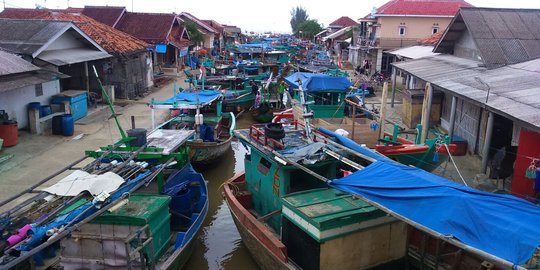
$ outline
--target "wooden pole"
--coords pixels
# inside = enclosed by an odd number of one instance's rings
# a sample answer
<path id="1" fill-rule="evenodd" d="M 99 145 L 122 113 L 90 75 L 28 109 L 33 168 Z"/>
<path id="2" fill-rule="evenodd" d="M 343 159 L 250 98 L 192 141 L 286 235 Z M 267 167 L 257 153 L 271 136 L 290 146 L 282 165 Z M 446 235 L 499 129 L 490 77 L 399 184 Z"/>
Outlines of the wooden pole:
<path id="1" fill-rule="evenodd" d="M 430 107 L 432 92 L 432 87 L 430 83 L 428 82 L 425 87 L 425 91 L 423 103 L 422 108 L 422 116 L 421 120 L 422 128 L 420 143 L 420 144 L 424 144 L 427 137 L 427 133 L 429 124 L 430 112 Z"/>
<path id="2" fill-rule="evenodd" d="M 381 103 L 380 117 L 379 126 L 380 124 L 379 133 L 379 137 L 380 139 L 384 138 L 384 129 L 386 114 L 386 107 L 388 91 L 388 82 L 385 82 L 383 86 L 382 98 Z"/>
<path id="3" fill-rule="evenodd" d="M 352 106 L 352 133 L 351 137 L 354 142 L 355 139 L 355 120 L 356 110 L 356 106 Z"/>
<path id="4" fill-rule="evenodd" d="M 396 85 L 397 71 L 395 67 L 393 67 L 392 70 L 392 75 L 391 79 L 392 87 L 391 107 L 394 108 L 395 103 L 395 99 Z"/>

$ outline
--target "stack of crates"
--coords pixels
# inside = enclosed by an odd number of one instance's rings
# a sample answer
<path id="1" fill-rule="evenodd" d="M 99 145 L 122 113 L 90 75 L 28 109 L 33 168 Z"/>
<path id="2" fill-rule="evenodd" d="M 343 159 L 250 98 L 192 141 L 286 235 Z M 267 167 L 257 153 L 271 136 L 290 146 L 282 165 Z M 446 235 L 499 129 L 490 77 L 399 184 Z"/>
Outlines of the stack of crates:
<path id="1" fill-rule="evenodd" d="M 68 268 L 79 267 L 92 269 L 93 266 L 105 265 L 109 268 L 126 268 L 128 264 L 128 251 L 132 251 L 138 247 L 133 245 L 126 249 L 126 241 L 131 235 L 140 233 L 141 242 L 148 239 L 147 230 L 143 229 L 148 224 L 152 240 L 147 246 L 143 248 L 143 252 L 148 259 L 156 263 L 169 247 L 171 238 L 169 204 L 171 200 L 170 196 L 142 194 L 134 194 L 129 197 L 129 202 L 112 212 L 107 212 L 96 218 L 91 222 L 82 226 L 69 237 L 62 240 L 62 265 Z"/>

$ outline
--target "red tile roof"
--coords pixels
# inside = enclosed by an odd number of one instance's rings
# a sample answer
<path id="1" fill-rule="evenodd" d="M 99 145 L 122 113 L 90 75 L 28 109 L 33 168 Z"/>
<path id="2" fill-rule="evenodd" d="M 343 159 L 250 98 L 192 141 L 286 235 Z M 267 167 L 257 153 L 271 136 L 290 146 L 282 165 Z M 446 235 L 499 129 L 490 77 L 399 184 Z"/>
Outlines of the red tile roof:
<path id="1" fill-rule="evenodd" d="M 0 18 L 25 19 L 60 20 L 61 21 L 71 21 L 85 33 L 109 53 L 118 55 L 119 54 L 128 54 L 144 50 L 151 45 L 127 34 L 79 13 L 71 13 L 67 10 L 21 9 L 7 9 L 0 13 Z"/>
<path id="2" fill-rule="evenodd" d="M 7 8 L 0 12 L 0 18 L 13 19 L 31 19 L 40 16 L 46 12 L 45 10 L 41 9 L 33 9 L 13 8 Z"/>
<path id="3" fill-rule="evenodd" d="M 335 27 L 345 27 L 358 25 L 358 23 L 349 17 L 345 16 L 343 16 L 329 24 L 330 27 L 334 26 Z"/>
<path id="4" fill-rule="evenodd" d="M 174 26 L 169 34 L 168 39 L 169 42 L 175 46 L 179 48 L 187 47 L 194 44 L 189 40 L 184 38 L 184 35 L 187 35 L 187 31 L 184 27 L 178 26 Z"/>
<path id="5" fill-rule="evenodd" d="M 109 6 L 85 6 L 82 10 L 82 14 L 83 14 L 109 26 L 114 27 L 123 14 L 127 11 L 125 7 Z"/>
<path id="6" fill-rule="evenodd" d="M 187 12 L 181 12 L 183 13 L 179 14 L 180 17 L 184 17 L 202 27 L 200 27 L 200 28 L 207 32 L 218 33 L 218 31 L 212 27 L 204 23 L 199 19 L 193 15 Z"/>
<path id="7" fill-rule="evenodd" d="M 133 37 L 128 34 L 113 28 L 105 24 L 99 22 L 87 16 L 80 14 L 61 13 L 49 12 L 49 13 L 36 18 L 38 19 L 57 20 L 74 22 L 80 29 L 108 52 L 112 54 L 127 54 L 144 50 L 152 45 Z"/>
<path id="8" fill-rule="evenodd" d="M 176 14 L 143 13 L 137 13 L 125 12 L 116 27 L 117 29 L 132 35 L 151 44 L 162 43 L 167 43 L 168 35 L 176 19 Z"/>
<path id="9" fill-rule="evenodd" d="M 433 45 L 437 44 L 440 39 L 442 38 L 444 31 L 439 31 L 431 36 L 417 40 L 418 43 L 422 45 Z"/>
<path id="10" fill-rule="evenodd" d="M 219 33 L 223 33 L 225 26 L 213 20 L 201 20 L 201 22 L 210 27 L 214 29 Z"/>
<path id="11" fill-rule="evenodd" d="M 430 15 L 435 16 L 453 16 L 456 14 L 460 7 L 471 7 L 472 5 L 462 0 L 391 0 L 377 9 L 377 16 L 392 15 L 421 15 L 426 16 Z"/>

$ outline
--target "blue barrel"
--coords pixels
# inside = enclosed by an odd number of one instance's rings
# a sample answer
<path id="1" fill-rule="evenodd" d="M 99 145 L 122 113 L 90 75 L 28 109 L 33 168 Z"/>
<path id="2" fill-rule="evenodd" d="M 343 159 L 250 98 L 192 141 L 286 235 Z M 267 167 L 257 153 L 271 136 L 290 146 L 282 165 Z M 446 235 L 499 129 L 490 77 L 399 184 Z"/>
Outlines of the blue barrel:
<path id="1" fill-rule="evenodd" d="M 40 118 L 48 115 L 52 114 L 52 110 L 50 106 L 51 105 L 42 105 L 41 107 L 40 114 Z"/>
<path id="2" fill-rule="evenodd" d="M 33 102 L 29 103 L 27 107 L 28 111 L 31 111 L 29 110 L 35 109 L 39 111 L 39 114 L 40 118 L 43 117 L 43 113 L 42 111 L 40 102 Z"/>
<path id="3" fill-rule="evenodd" d="M 65 136 L 72 136 L 74 133 L 74 120 L 72 115 L 70 114 L 64 114 L 62 118 L 62 134 Z"/>
<path id="4" fill-rule="evenodd" d="M 57 115 L 53 117 L 52 122 L 52 133 L 55 135 L 62 135 L 63 133 L 62 127 L 63 123 L 63 116 L 61 115 Z"/>

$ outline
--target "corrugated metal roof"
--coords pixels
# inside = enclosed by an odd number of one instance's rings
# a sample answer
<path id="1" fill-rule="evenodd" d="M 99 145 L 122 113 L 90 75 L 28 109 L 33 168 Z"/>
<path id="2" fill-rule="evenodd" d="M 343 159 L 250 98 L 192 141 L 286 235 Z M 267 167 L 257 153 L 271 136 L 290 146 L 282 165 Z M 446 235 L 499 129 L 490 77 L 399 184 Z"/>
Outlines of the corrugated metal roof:
<path id="1" fill-rule="evenodd" d="M 56 22 L 36 20 L 14 20 L 0 19 L 0 46 L 11 52 L 22 54 L 31 54 L 37 51 L 51 39 L 61 31 L 65 31 L 69 26 L 73 26 L 73 24 L 69 22 Z"/>
<path id="2" fill-rule="evenodd" d="M 53 64 L 59 66 L 69 64 L 79 63 L 89 61 L 101 59 L 110 57 L 112 56 L 107 53 L 95 50 L 83 48 L 75 48 L 73 49 L 67 49 L 59 50 L 45 51 L 36 57 L 42 60 Z"/>
<path id="3" fill-rule="evenodd" d="M 63 78 L 67 78 L 70 77 L 61 73 L 43 69 L 38 69 L 40 70 L 11 75 L 7 76 L 0 76 L 0 93 L 28 86 L 56 80 Z"/>
<path id="4" fill-rule="evenodd" d="M 393 50 L 387 51 L 387 53 L 411 59 L 417 59 L 419 58 L 433 56 L 438 55 L 438 53 L 434 53 L 432 52 L 434 47 L 432 46 L 409 46 L 411 47 L 407 47 Z"/>
<path id="5" fill-rule="evenodd" d="M 348 31 L 351 30 L 351 27 L 345 27 L 341 29 L 322 38 L 323 41 L 325 41 L 329 39 L 334 39 L 343 35 Z"/>
<path id="6" fill-rule="evenodd" d="M 14 74 L 27 72 L 39 70 L 40 68 L 36 66 L 16 55 L 2 51 L 0 49 L 0 76 Z"/>
<path id="7" fill-rule="evenodd" d="M 510 9 L 488 8 L 477 8 L 467 7 L 461 9 L 447 29 L 444 36 L 436 47 L 434 52 L 445 53 L 452 53 L 454 44 L 462 36 L 454 34 L 469 30 L 485 65 L 490 69 L 534 59 L 540 57 L 540 10 L 528 9 Z M 462 26 L 463 22 L 466 26 L 465 30 Z"/>
<path id="8" fill-rule="evenodd" d="M 528 127 L 540 131 L 540 59 L 533 60 L 521 63 L 488 70 L 479 66 L 480 62 L 460 58 L 450 55 L 439 55 L 436 56 L 401 62 L 393 63 L 394 66 L 411 74 L 425 81 L 430 82 L 441 90 L 454 94 L 481 106 L 485 106 L 489 110 L 523 123 Z"/>

